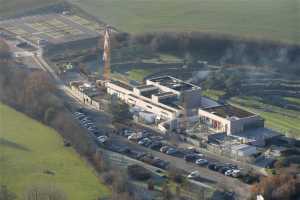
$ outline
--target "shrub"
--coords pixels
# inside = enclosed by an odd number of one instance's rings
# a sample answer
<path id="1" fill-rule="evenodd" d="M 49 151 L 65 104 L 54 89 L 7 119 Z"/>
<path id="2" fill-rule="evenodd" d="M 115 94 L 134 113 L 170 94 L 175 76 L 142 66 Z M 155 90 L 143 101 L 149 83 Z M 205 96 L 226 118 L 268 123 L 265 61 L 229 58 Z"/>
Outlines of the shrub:
<path id="1" fill-rule="evenodd" d="M 149 180 L 147 179 L 151 178 L 151 174 L 148 170 L 143 167 L 139 165 L 130 165 L 132 166 L 128 166 L 128 174 L 131 178 L 142 181 Z"/>

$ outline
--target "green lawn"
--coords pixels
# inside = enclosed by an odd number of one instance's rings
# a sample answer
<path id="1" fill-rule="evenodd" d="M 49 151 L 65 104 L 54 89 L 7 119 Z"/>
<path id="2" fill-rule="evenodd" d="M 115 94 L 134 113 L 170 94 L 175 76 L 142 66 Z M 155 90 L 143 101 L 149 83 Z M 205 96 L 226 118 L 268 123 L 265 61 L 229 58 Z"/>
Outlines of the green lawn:
<path id="1" fill-rule="evenodd" d="M 208 97 L 214 100 L 218 101 L 225 93 L 224 91 L 218 90 L 209 89 L 207 90 L 202 91 L 202 93 L 203 95 Z"/>
<path id="2" fill-rule="evenodd" d="M 300 136 L 300 112 L 279 107 L 263 103 L 259 97 L 235 97 L 230 100 L 231 104 L 244 108 L 244 109 L 252 111 L 259 114 L 266 120 L 266 126 L 273 129 L 288 135 L 291 136 L 295 136 L 299 138 Z"/>
<path id="3" fill-rule="evenodd" d="M 17 194 L 19 199 L 21 200 L 25 190 L 33 184 L 53 184 L 62 189 L 67 195 L 68 199 L 73 200 L 94 200 L 100 196 L 108 196 L 110 192 L 108 188 L 101 183 L 92 170 L 76 153 L 73 149 L 64 147 L 62 138 L 53 130 L 6 106 L 0 103 L 0 176 L 0 185 L 7 185 L 9 189 Z M 54 172 L 54 175 L 48 175 L 44 173 L 45 169 Z"/>
<path id="4" fill-rule="evenodd" d="M 84 9 L 89 13 L 96 16 L 100 19 L 122 30 L 133 33 L 149 31 L 198 31 L 239 35 L 250 37 L 264 38 L 283 41 L 300 43 L 300 17 L 299 13 L 300 7 L 300 0 L 204 0 L 110 0 L 68 0 Z"/>
<path id="5" fill-rule="evenodd" d="M 283 98 L 289 102 L 289 103 L 294 104 L 298 106 L 300 106 L 300 98 L 290 97 L 285 97 Z"/>
<path id="6" fill-rule="evenodd" d="M 147 69 L 133 69 L 128 72 L 129 74 L 129 78 L 130 80 L 143 81 L 143 80 L 146 76 L 151 74 L 151 70 Z"/>
<path id="7" fill-rule="evenodd" d="M 15 15 L 19 13 L 24 13 L 24 12 L 50 5 L 57 3 L 63 2 L 63 0 L 0 0 L 0 16 L 11 16 Z"/>

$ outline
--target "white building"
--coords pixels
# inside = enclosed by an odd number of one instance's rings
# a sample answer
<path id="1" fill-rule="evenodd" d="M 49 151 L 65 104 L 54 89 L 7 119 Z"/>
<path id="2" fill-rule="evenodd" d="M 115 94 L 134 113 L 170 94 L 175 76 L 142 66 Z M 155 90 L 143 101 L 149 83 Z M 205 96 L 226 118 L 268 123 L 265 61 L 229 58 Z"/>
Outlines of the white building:
<path id="1" fill-rule="evenodd" d="M 191 84 L 170 76 L 162 76 L 150 79 L 147 79 L 145 85 L 134 86 L 115 80 L 110 81 L 105 83 L 108 93 L 117 97 L 133 107 L 138 107 L 143 111 L 149 112 L 155 114 L 158 119 L 163 119 L 168 122 L 170 126 L 169 128 L 177 128 L 180 117 L 187 112 L 189 117 L 193 116 L 193 118 L 197 117 L 211 129 L 217 133 L 225 133 L 228 135 L 239 133 L 255 128 L 264 127 L 264 120 L 256 114 L 228 105 L 221 105 L 216 102 L 201 96 L 201 88 L 195 85 Z"/>
<path id="2" fill-rule="evenodd" d="M 160 77 L 146 80 L 146 84 L 135 87 L 125 83 L 119 81 L 113 80 L 105 84 L 108 94 L 115 95 L 129 105 L 141 108 L 141 110 L 153 113 L 160 119 L 171 120 L 178 118 L 182 113 L 184 109 L 183 102 L 183 98 L 189 108 L 187 109 L 197 109 L 201 104 L 201 88 L 197 86 L 180 80 L 170 76 L 164 76 Z"/>
<path id="3" fill-rule="evenodd" d="M 264 127 L 264 120 L 258 115 L 238 108 L 230 105 L 222 105 L 206 108 L 199 108 L 198 112 L 200 119 L 203 123 L 207 124 L 209 128 L 213 129 L 215 132 L 224 133 L 230 135 L 243 132 L 248 130 L 257 128 Z"/>

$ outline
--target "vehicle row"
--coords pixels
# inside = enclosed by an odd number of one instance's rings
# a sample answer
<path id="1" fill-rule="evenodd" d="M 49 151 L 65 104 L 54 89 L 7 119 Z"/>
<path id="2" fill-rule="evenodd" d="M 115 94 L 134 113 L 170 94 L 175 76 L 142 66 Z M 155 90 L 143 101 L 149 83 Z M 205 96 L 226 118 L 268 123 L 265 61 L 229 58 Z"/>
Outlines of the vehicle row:
<path id="1" fill-rule="evenodd" d="M 73 113 L 74 118 L 79 121 L 80 126 L 88 130 L 89 133 L 96 137 L 98 142 L 100 143 L 104 143 L 108 141 L 108 136 L 104 135 L 106 134 L 101 134 L 101 133 L 96 126 L 94 122 L 87 114 L 82 111 L 77 111 Z"/>

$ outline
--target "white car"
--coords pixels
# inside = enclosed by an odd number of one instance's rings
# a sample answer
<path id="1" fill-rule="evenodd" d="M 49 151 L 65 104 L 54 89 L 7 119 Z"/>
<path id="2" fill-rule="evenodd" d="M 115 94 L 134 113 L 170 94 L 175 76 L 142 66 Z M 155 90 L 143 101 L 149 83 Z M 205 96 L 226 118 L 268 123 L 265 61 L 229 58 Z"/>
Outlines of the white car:
<path id="1" fill-rule="evenodd" d="M 239 171 L 241 170 L 235 169 L 232 171 L 232 177 L 236 177 L 235 178 L 239 177 L 241 172 Z"/>
<path id="2" fill-rule="evenodd" d="M 84 113 L 78 112 L 74 112 L 73 115 L 75 116 L 80 115 L 84 115 Z"/>
<path id="3" fill-rule="evenodd" d="M 199 171 L 194 171 L 190 173 L 187 177 L 187 178 L 192 179 L 200 177 L 200 175 Z"/>
<path id="4" fill-rule="evenodd" d="M 105 143 L 108 139 L 108 137 L 104 135 L 105 136 L 100 136 L 96 139 L 101 143 Z"/>
<path id="5" fill-rule="evenodd" d="M 128 135 L 128 140 L 138 140 L 142 138 L 143 137 L 142 133 L 132 133 L 129 137 Z"/>
<path id="6" fill-rule="evenodd" d="M 232 176 L 233 170 L 228 170 L 223 174 L 226 176 Z"/>
<path id="7" fill-rule="evenodd" d="M 205 159 L 197 159 L 195 162 L 196 164 L 202 166 L 208 164 L 208 161 Z"/>

